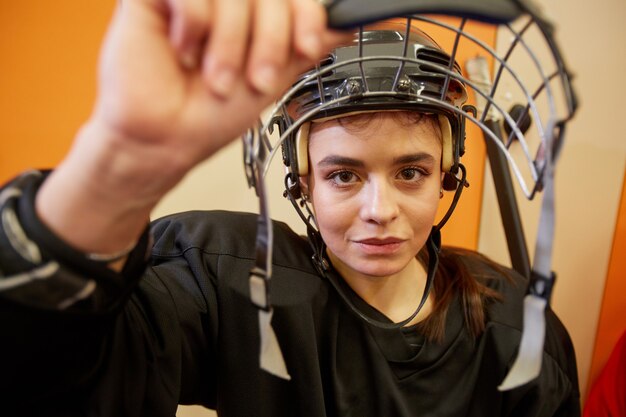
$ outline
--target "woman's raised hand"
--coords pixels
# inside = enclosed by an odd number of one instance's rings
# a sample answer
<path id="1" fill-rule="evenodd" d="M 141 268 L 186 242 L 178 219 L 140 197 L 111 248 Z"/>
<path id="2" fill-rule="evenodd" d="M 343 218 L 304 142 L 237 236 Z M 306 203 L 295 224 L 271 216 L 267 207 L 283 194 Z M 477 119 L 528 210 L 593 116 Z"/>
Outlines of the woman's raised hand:
<path id="1" fill-rule="evenodd" d="M 241 134 L 254 123 L 262 109 L 278 97 L 297 75 L 315 62 L 338 38 L 325 29 L 325 13 L 321 5 L 313 0 L 123 0 L 106 40 L 100 68 L 100 92 L 94 117 L 114 134 L 129 140 L 161 145 L 166 155 L 185 169 L 190 162 L 198 162 Z"/>
<path id="2" fill-rule="evenodd" d="M 79 249 L 92 252 L 114 252 L 128 245 L 140 233 L 152 208 L 191 168 L 240 135 L 257 120 L 259 114 L 293 82 L 298 74 L 314 64 L 325 52 L 346 39 L 346 35 L 328 31 L 324 8 L 316 0 L 122 0 L 118 6 L 105 39 L 99 67 L 98 95 L 92 115 L 80 131 L 68 156 L 43 185 L 37 196 L 36 207 L 41 218 L 56 233 Z"/>

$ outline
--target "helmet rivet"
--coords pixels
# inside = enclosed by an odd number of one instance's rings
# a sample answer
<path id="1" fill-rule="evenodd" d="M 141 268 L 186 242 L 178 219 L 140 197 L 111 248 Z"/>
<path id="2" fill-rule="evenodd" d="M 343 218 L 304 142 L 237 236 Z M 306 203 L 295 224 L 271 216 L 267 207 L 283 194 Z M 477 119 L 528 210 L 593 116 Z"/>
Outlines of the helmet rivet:
<path id="1" fill-rule="evenodd" d="M 346 86 L 346 91 L 351 95 L 360 94 L 362 90 L 361 88 L 361 84 L 356 80 L 349 80 Z"/>
<path id="2" fill-rule="evenodd" d="M 328 262 L 325 258 L 321 258 L 321 265 L 324 270 L 329 270 L 330 266 Z"/>
<path id="3" fill-rule="evenodd" d="M 410 90 L 411 85 L 411 81 L 406 77 L 402 77 L 402 78 L 398 80 L 397 86 L 397 90 L 405 92 Z"/>

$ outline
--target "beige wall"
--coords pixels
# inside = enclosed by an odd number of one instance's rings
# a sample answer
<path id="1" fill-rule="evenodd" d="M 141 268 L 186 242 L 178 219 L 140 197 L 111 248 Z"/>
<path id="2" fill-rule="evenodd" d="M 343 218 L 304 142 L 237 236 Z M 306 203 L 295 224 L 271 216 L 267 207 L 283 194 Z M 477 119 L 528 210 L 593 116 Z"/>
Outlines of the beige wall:
<path id="1" fill-rule="evenodd" d="M 152 214 L 154 218 L 159 217 L 165 214 L 194 209 L 217 209 L 258 212 L 258 201 L 253 189 L 248 188 L 244 172 L 242 156 L 242 143 L 238 140 L 222 150 L 212 158 L 197 167 L 173 190 L 161 202 Z M 282 197 L 283 186 L 282 171 L 279 155 L 272 167 L 267 181 L 268 193 L 271 199 L 270 208 L 273 218 L 288 222 L 293 228 L 304 233 L 303 225 L 295 213 L 290 203 Z"/>

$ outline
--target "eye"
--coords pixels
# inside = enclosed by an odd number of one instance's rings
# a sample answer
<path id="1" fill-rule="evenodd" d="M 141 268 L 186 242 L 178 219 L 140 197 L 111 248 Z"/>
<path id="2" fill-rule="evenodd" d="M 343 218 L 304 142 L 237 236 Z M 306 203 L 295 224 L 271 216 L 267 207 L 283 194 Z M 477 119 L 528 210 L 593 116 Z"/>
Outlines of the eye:
<path id="1" fill-rule="evenodd" d="M 347 171 L 337 171 L 330 174 L 330 175 L 327 177 L 337 185 L 349 184 L 355 182 L 358 178 L 353 172 Z"/>
<path id="2" fill-rule="evenodd" d="M 398 177 L 403 180 L 409 181 L 414 180 L 418 180 L 425 174 L 416 168 L 406 168 L 404 169 L 403 169 L 399 172 Z"/>

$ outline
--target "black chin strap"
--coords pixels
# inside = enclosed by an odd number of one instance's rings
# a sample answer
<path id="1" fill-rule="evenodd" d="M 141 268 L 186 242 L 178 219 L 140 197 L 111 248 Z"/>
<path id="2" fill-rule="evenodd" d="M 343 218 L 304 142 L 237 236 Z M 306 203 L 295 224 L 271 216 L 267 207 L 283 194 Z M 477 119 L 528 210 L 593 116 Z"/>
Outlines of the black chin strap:
<path id="1" fill-rule="evenodd" d="M 466 176 L 467 174 L 466 169 L 463 164 L 459 163 L 458 166 L 461 172 L 461 178 L 453 177 L 457 182 L 457 186 L 455 192 L 452 202 L 445 215 L 435 227 L 439 231 L 445 224 L 448 221 L 456 207 L 459 200 L 462 192 L 464 188 L 469 187 L 469 184 L 466 180 Z"/>

